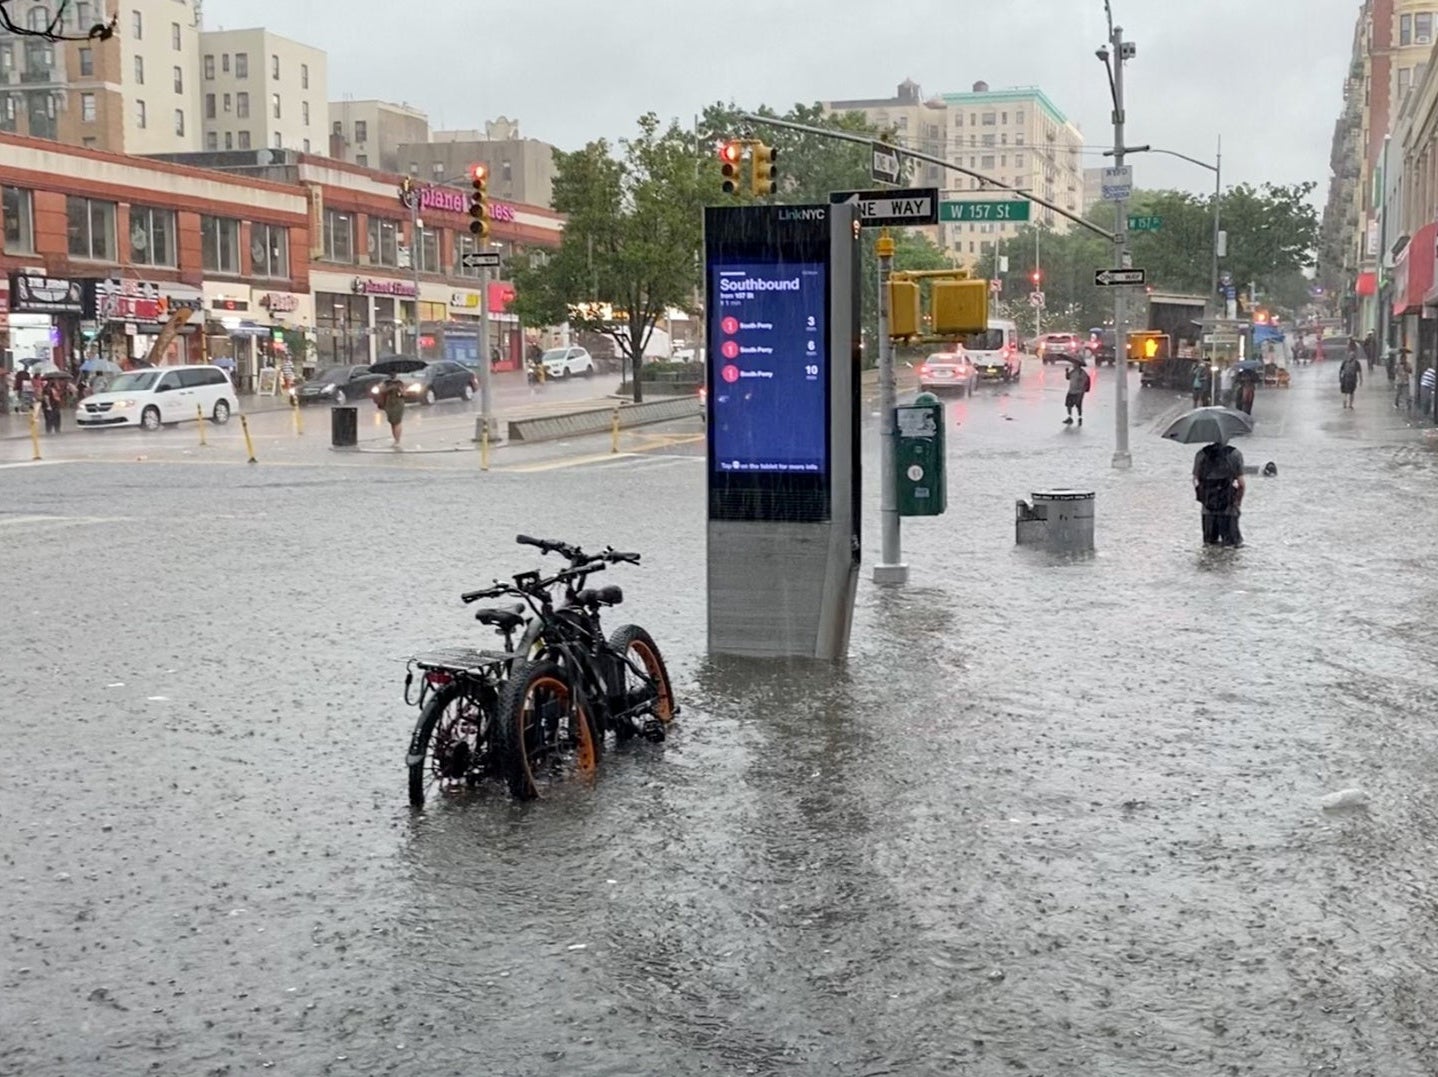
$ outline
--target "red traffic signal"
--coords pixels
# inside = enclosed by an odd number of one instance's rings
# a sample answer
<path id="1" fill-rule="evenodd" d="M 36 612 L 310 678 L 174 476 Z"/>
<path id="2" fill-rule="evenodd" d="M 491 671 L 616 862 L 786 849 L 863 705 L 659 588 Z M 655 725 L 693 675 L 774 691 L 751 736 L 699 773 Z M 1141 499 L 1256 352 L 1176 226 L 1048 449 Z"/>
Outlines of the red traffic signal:
<path id="1" fill-rule="evenodd" d="M 1036 269 L 1031 272 L 1030 277 L 1031 282 L 1037 287 L 1041 283 L 1042 275 L 1040 270 Z"/>
<path id="2" fill-rule="evenodd" d="M 738 165 L 742 157 L 742 146 L 737 142 L 726 142 L 721 145 L 719 149 L 719 156 L 722 162 Z"/>
<path id="3" fill-rule="evenodd" d="M 738 193 L 739 187 L 740 171 L 743 153 L 743 144 L 737 141 L 730 141 L 722 144 L 719 150 L 719 156 L 721 161 L 722 187 L 723 194 L 732 195 Z"/>
<path id="4" fill-rule="evenodd" d="M 473 184 L 478 188 L 487 182 L 488 170 L 487 164 L 477 163 L 470 166 L 469 174 Z"/>

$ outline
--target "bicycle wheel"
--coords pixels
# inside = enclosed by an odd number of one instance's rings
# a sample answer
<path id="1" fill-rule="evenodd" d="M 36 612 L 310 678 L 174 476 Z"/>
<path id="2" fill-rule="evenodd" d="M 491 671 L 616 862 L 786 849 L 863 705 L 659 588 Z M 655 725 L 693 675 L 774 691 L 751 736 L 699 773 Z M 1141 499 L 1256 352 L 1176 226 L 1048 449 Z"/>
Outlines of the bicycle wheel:
<path id="1" fill-rule="evenodd" d="M 518 799 L 537 798 L 541 785 L 570 777 L 591 775 L 597 770 L 599 749 L 598 738 L 589 709 L 576 698 L 569 675 L 555 662 L 537 661 L 518 666 L 508 681 L 499 704 L 498 716 L 505 768 L 511 794 Z"/>
<path id="2" fill-rule="evenodd" d="M 452 682 L 436 690 L 425 703 L 413 734 L 407 759 L 410 804 L 418 808 L 438 793 L 474 786 L 481 780 L 493 754 L 493 719 L 475 692 L 458 682 Z"/>
<path id="3" fill-rule="evenodd" d="M 624 689 L 619 706 L 627 711 L 647 701 L 650 716 L 664 726 L 671 723 L 675 715 L 674 697 L 667 669 L 659 648 L 647 631 L 638 625 L 623 625 L 611 634 L 608 644 L 627 659 L 623 669 Z M 616 739 L 623 740 L 633 736 L 634 728 L 631 722 L 621 720 L 614 723 Z M 631 668 L 631 663 L 647 675 L 647 680 Z"/>

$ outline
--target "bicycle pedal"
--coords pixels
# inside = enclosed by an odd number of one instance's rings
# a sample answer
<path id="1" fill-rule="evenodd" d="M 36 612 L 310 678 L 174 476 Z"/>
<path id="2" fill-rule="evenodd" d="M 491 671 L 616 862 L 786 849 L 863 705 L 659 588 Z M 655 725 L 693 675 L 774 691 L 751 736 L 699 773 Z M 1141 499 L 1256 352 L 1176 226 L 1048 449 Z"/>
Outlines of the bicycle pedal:
<path id="1" fill-rule="evenodd" d="M 641 733 L 649 742 L 657 743 L 663 742 L 666 738 L 666 732 L 662 723 L 654 719 L 650 719 L 644 723 Z"/>

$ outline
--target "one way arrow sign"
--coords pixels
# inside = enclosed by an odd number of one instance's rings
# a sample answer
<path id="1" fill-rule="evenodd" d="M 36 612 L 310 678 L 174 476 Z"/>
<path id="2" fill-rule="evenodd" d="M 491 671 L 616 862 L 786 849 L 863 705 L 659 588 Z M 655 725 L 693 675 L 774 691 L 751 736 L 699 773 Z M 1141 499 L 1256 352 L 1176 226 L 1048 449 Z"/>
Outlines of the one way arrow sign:
<path id="1" fill-rule="evenodd" d="M 872 150 L 871 177 L 875 182 L 888 183 L 897 186 L 901 180 L 902 169 L 899 154 L 894 148 L 882 143 L 876 142 L 871 144 Z"/>
<path id="2" fill-rule="evenodd" d="M 1146 281 L 1146 270 L 1137 268 L 1131 269 L 1110 269 L 1106 268 L 1094 271 L 1094 285 L 1102 287 L 1129 285 L 1144 285 Z"/>
<path id="3" fill-rule="evenodd" d="M 831 203 L 840 204 L 852 201 L 857 202 L 860 212 L 860 224 L 864 227 L 893 226 L 921 226 L 935 224 L 938 219 L 939 193 L 937 188 L 893 189 L 833 192 L 830 196 Z"/>

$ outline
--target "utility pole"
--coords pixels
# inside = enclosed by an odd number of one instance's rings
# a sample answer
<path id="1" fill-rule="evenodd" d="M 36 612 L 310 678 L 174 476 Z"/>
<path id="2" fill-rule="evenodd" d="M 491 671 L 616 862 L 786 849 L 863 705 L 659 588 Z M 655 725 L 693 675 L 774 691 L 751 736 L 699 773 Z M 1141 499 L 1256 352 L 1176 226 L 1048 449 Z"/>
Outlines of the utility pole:
<path id="1" fill-rule="evenodd" d="M 1132 467 L 1132 458 L 1129 450 L 1128 369 L 1128 341 L 1125 285 L 1115 288 L 1115 306 L 1114 329 L 1116 359 L 1123 358 L 1122 366 L 1116 362 L 1117 374 L 1115 381 L 1116 411 L 1115 449 L 1111 465 L 1118 470 Z M 1110 14 L 1110 33 L 1111 59 L 1107 50 L 1100 50 L 1100 57 L 1110 69 L 1113 104 L 1113 144 L 1116 168 L 1123 168 L 1125 161 L 1125 142 L 1124 62 L 1135 50 L 1133 43 L 1124 41 L 1122 27 L 1113 26 Z M 1127 199 L 1116 201 L 1115 244 L 1119 269 L 1128 269 L 1130 261 L 1128 242 Z"/>
<path id="2" fill-rule="evenodd" d="M 890 329 L 890 303 L 889 288 L 895 244 L 887 228 L 881 231 L 876 244 L 878 260 L 878 355 L 881 453 L 881 559 L 872 572 L 876 584 L 903 585 L 908 579 L 908 566 L 901 562 L 901 542 L 897 482 L 895 471 L 896 449 L 897 396 Z"/>
<path id="3" fill-rule="evenodd" d="M 1042 275 L 1040 263 L 1040 239 L 1041 231 L 1039 226 L 1035 223 L 1035 252 L 1033 290 L 1035 294 L 1042 290 Z M 1035 295 L 1033 299 L 1035 322 L 1035 341 L 1037 342 L 1042 334 L 1041 330 L 1042 306 Z"/>
<path id="4" fill-rule="evenodd" d="M 420 358 L 421 305 L 420 290 L 420 219 L 418 213 L 420 199 L 418 190 L 410 187 L 405 198 L 411 210 L 410 253 L 414 293 L 414 358 Z"/>
<path id="5" fill-rule="evenodd" d="M 1219 256 L 1221 229 L 1220 209 L 1222 196 L 1221 173 L 1222 151 L 1221 153 L 1221 134 L 1218 138 L 1215 165 L 1215 187 L 1213 221 L 1213 242 L 1211 272 L 1210 302 L 1215 305 L 1215 310 L 1226 314 L 1226 301 L 1218 298 L 1219 280 L 1220 282 Z"/>

